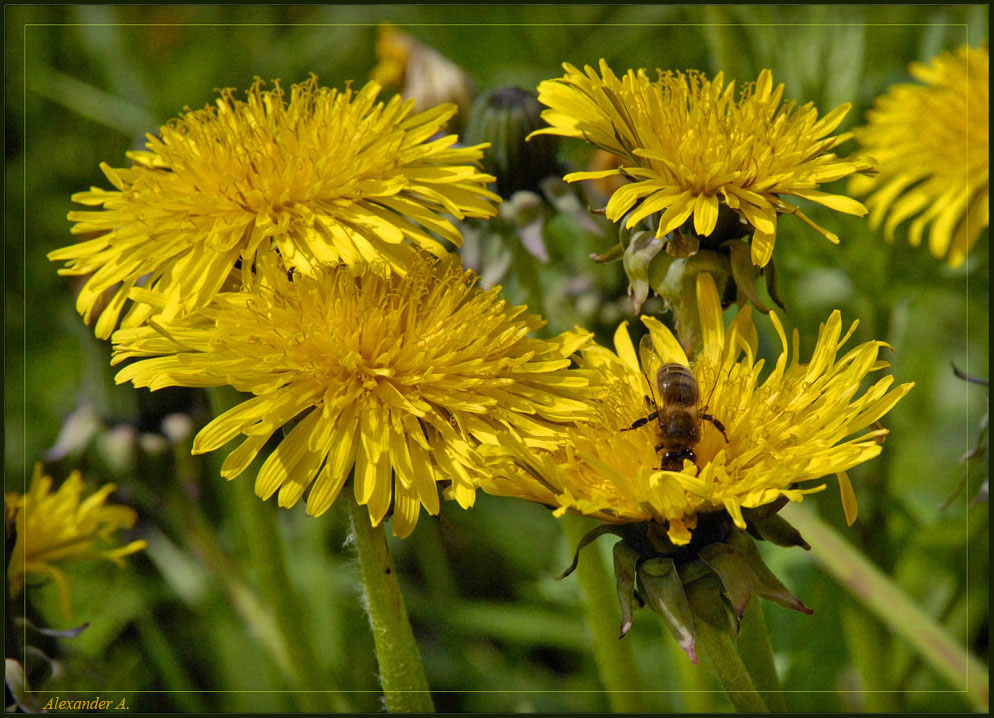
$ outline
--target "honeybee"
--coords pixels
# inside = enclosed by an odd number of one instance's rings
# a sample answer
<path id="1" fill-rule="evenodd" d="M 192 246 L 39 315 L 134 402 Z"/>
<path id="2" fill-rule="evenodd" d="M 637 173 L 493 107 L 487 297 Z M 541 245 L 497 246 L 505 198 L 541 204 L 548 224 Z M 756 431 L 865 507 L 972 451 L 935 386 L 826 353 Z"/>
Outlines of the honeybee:
<path id="1" fill-rule="evenodd" d="M 728 439 L 724 425 L 711 414 L 701 411 L 698 405 L 700 397 L 697 380 L 689 367 L 676 363 L 662 364 L 656 374 L 655 381 L 658 403 L 650 414 L 633 422 L 625 431 L 638 429 L 650 421 L 657 420 L 660 443 L 655 448 L 656 452 L 663 451 L 662 463 L 659 468 L 663 470 L 680 471 L 686 458 L 696 465 L 696 447 L 702 436 L 702 421 L 709 421 L 719 430 L 727 443 Z M 647 397 L 647 404 L 653 401 Z"/>

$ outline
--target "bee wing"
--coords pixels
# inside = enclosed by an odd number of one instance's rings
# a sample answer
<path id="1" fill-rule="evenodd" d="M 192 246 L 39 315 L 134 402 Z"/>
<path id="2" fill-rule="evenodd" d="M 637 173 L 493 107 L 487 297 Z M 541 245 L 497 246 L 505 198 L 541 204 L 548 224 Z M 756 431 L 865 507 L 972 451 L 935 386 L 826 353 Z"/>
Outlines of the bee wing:
<path id="1" fill-rule="evenodd" d="M 658 406 L 660 399 L 657 393 L 656 378 L 663 363 L 654 348 L 651 336 L 648 334 L 644 334 L 640 341 L 638 353 L 640 361 L 640 366 L 646 381 L 646 395 L 652 398 L 653 402 Z"/>
<path id="2" fill-rule="evenodd" d="M 694 366 L 694 372 L 702 393 L 701 410 L 707 410 L 713 406 L 712 402 L 718 399 L 715 392 L 718 388 L 723 370 L 727 372 L 726 380 L 731 371 L 731 362 L 726 370 L 722 361 L 722 355 L 717 352 L 702 352 L 700 356 L 695 359 Z M 720 390 L 716 394 L 720 395 Z"/>

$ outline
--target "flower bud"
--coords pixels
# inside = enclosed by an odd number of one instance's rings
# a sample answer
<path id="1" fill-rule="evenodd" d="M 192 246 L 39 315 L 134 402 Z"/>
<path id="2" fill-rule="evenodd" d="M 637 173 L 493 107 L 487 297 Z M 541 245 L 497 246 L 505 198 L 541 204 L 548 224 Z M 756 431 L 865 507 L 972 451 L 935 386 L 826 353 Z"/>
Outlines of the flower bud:
<path id="1" fill-rule="evenodd" d="M 496 192 L 506 199 L 519 190 L 540 191 L 539 182 L 546 177 L 561 174 L 556 155 L 558 139 L 548 135 L 539 135 L 526 142 L 529 133 L 546 126 L 540 115 L 542 108 L 533 93 L 514 87 L 501 87 L 483 94 L 474 102 L 464 134 L 464 142 L 470 145 L 489 142 L 491 146 L 484 151 L 483 164 L 485 171 L 496 176 Z"/>

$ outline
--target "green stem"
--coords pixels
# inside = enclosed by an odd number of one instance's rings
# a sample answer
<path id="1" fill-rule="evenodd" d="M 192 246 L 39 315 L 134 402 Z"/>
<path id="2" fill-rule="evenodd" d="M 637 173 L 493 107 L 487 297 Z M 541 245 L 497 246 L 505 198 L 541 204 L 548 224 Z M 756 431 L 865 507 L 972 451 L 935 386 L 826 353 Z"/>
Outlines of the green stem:
<path id="1" fill-rule="evenodd" d="M 374 528 L 371 524 L 367 509 L 356 502 L 348 490 L 347 504 L 358 554 L 365 608 L 370 620 L 386 707 L 389 712 L 435 712 L 423 667 L 405 606 L 382 524 Z"/>
<path id="2" fill-rule="evenodd" d="M 576 572 L 580 585 L 585 618 L 592 637 L 592 651 L 611 710 L 618 713 L 643 713 L 646 709 L 638 674 L 638 669 L 629 643 L 619 639 L 619 613 L 611 607 L 618 605 L 614 579 L 609 572 L 602 555 L 596 546 L 589 547 L 579 562 Z M 560 522 L 572 550 L 595 522 L 572 516 L 564 516 Z"/>
<path id="3" fill-rule="evenodd" d="M 705 660 L 713 669 L 736 711 L 742 713 L 768 713 L 769 709 L 763 699 L 757 691 L 732 638 L 724 632 L 712 627 L 703 620 L 695 620 L 697 644 L 702 650 Z"/>
<path id="4" fill-rule="evenodd" d="M 763 606 L 758 596 L 749 602 L 746 612 L 741 621 L 737 643 L 739 653 L 756 687 L 764 701 L 772 712 L 787 712 L 784 695 L 775 666 L 772 649 L 763 614 Z"/>
<path id="5" fill-rule="evenodd" d="M 882 623 L 912 646 L 927 663 L 950 684 L 963 692 L 976 710 L 989 711 L 989 679 L 987 670 L 983 663 L 964 648 L 929 615 L 918 606 L 904 591 L 854 547 L 843 539 L 833 528 L 819 519 L 810 509 L 797 505 L 792 505 L 784 508 L 784 516 L 803 533 L 812 546 L 812 553 L 825 569 L 867 607 Z"/>
<path id="6" fill-rule="evenodd" d="M 545 316 L 544 297 L 544 291 L 538 269 L 539 260 L 532 256 L 525 248 L 517 237 L 511 237 L 508 243 L 511 247 L 515 274 L 526 294 L 526 304 L 532 313 Z M 538 332 L 539 337 L 543 334 Z"/>

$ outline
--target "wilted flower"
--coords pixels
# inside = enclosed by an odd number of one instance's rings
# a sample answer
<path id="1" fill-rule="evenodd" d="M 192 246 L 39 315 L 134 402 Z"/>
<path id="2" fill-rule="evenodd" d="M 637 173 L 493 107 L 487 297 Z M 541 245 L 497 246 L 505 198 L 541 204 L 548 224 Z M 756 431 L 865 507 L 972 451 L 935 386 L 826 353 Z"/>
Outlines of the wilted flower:
<path id="1" fill-rule="evenodd" d="M 393 532 L 404 537 L 414 529 L 422 505 L 432 515 L 439 511 L 436 482 L 451 482 L 451 494 L 464 508 L 473 504 L 478 470 L 476 446 L 507 430 L 530 446 L 552 446 L 561 424 L 589 414 L 586 373 L 568 369 L 571 355 L 590 338 L 586 332 L 573 331 L 545 341 L 527 336 L 545 322 L 500 299 L 499 287 L 485 291 L 475 286 L 476 275 L 463 271 L 454 255 L 439 259 L 420 257 L 403 277 L 374 266 L 333 265 L 310 277 L 265 270 L 256 290 L 219 294 L 207 308 L 179 319 L 114 333 L 115 363 L 130 357 L 156 357 L 130 364 L 117 375 L 117 383 L 131 381 L 139 387 L 230 385 L 254 396 L 214 419 L 194 439 L 194 453 L 210 452 L 242 435 L 245 439 L 225 460 L 221 474 L 230 480 L 243 472 L 282 426 L 289 431 L 259 469 L 255 491 L 265 500 L 277 491 L 280 506 L 291 507 L 308 491 L 307 514 L 320 515 L 330 507 L 354 468 L 355 499 L 368 508 L 373 525 L 379 524 L 393 504 Z"/>
<path id="2" fill-rule="evenodd" d="M 373 80 L 385 86 L 396 88 L 406 97 L 415 101 L 417 109 L 427 109 L 443 103 L 455 103 L 462 114 L 468 112 L 475 92 L 473 82 L 465 72 L 437 51 L 408 34 L 388 24 L 378 26 L 376 49 L 378 63 L 371 74 Z"/>
<path id="3" fill-rule="evenodd" d="M 945 259 L 954 267 L 962 263 L 983 229 L 989 225 L 989 53 L 986 47 L 974 49 L 965 46 L 954 52 L 947 52 L 927 64 L 911 64 L 910 73 L 923 84 L 897 84 L 877 100 L 867 115 L 867 125 L 853 132 L 865 151 L 878 162 L 880 173 L 872 178 L 853 178 L 849 187 L 854 193 L 866 195 L 872 227 L 883 225 L 886 238 L 891 241 L 898 225 L 914 216 L 907 233 L 912 245 L 920 245 L 926 226 L 930 225 L 928 246 L 934 256 Z"/>
<path id="4" fill-rule="evenodd" d="M 148 135 L 147 151 L 129 152 L 130 169 L 100 165 L 115 190 L 94 189 L 74 195 L 74 201 L 102 210 L 70 212 L 74 233 L 93 238 L 49 253 L 50 260 L 68 262 L 61 274 L 91 275 L 77 297 L 77 308 L 88 322 L 101 293 L 111 289 L 115 295 L 96 323 L 96 336 L 109 337 L 128 299 L 140 298 L 124 318 L 124 326 L 138 326 L 159 306 L 167 319 L 205 304 L 231 280 L 247 281 L 260 262 L 272 261 L 307 274 L 322 263 L 383 261 L 402 274 L 420 247 L 440 256 L 446 251 L 439 237 L 458 245 L 462 235 L 441 213 L 459 218 L 491 216 L 496 211 L 489 201 L 500 199 L 484 188 L 493 178 L 473 166 L 481 158 L 482 147 L 456 147 L 454 134 L 432 139 L 457 109 L 448 104 L 412 116 L 413 102 L 396 97 L 385 103 L 375 101 L 381 87 L 371 82 L 357 92 L 319 87 L 314 77 L 291 88 L 288 101 L 278 83 L 268 91 L 258 79 L 241 101 L 231 89 L 223 90 L 214 107 L 185 112 L 162 127 L 159 136 Z"/>
<path id="5" fill-rule="evenodd" d="M 845 471 L 880 454 L 885 428 L 870 428 L 910 390 L 911 383 L 892 388 L 893 378 L 885 375 L 860 393 L 861 384 L 869 373 L 888 366 L 877 357 L 885 343 L 871 340 L 839 355 L 856 327 L 855 322 L 844 335 L 840 312 L 834 312 L 822 326 L 811 360 L 800 364 L 797 354 L 799 339 L 795 331 L 791 358 L 788 339 L 775 312 L 769 315 L 784 347 L 771 372 L 761 382 L 764 361 L 756 358 L 758 343 L 750 306 L 744 306 L 726 330 L 715 284 L 708 272 L 697 274 L 697 292 L 704 347 L 691 362 L 669 329 L 650 316 L 641 317 L 649 332 L 637 353 L 624 323 L 615 334 L 615 352 L 598 346 L 585 349 L 579 365 L 601 378 L 606 390 L 595 418 L 564 429 L 556 450 L 532 449 L 510 439 L 503 442 L 508 448 L 491 450 L 497 471 L 480 485 L 489 493 L 523 498 L 553 507 L 558 515 L 569 512 L 595 517 L 606 525 L 598 531 L 618 533 L 641 560 L 660 559 L 646 568 L 648 584 L 670 569 L 670 559 L 682 573 L 683 563 L 698 559 L 705 548 L 716 543 L 738 545 L 734 552 L 751 555 L 746 536 L 735 537 L 736 528 L 779 543 L 804 546 L 803 540 L 775 513 L 787 501 L 801 501 L 805 494 L 822 490 L 825 484 L 810 484 L 828 475 L 837 474 L 846 516 L 850 523 L 856 518 L 856 499 Z M 665 401 L 659 394 L 657 376 L 664 365 L 688 377 L 669 385 Z M 764 577 L 775 599 L 799 609 L 804 605 Z M 667 451 L 674 436 L 686 439 L 691 451 Z M 731 596 L 733 607 L 744 610 L 741 596 Z M 704 556 L 733 550 L 711 547 Z M 685 583 L 701 578 L 694 568 Z"/>
<path id="6" fill-rule="evenodd" d="M 660 72 L 657 81 L 651 81 L 645 70 L 629 71 L 620 80 L 602 59 L 599 73 L 588 65 L 583 72 L 567 63 L 565 77 L 540 83 L 538 99 L 550 108 L 542 113 L 550 127 L 535 133 L 580 138 L 622 159 L 619 167 L 572 173 L 565 180 L 599 179 L 619 175 L 632 181 L 614 191 L 606 207 L 607 217 L 629 229 L 650 217 L 658 239 L 685 226 L 701 239 L 711 237 L 714 243 L 752 233 L 752 262 L 764 267 L 772 256 L 778 214 L 793 214 L 835 243 L 837 236 L 817 226 L 783 196 L 796 196 L 841 212 L 863 216 L 867 210 L 852 198 L 819 192 L 818 185 L 871 169 L 870 163 L 859 158 L 841 159 L 831 152 L 851 135 L 831 136 L 851 107 L 843 104 L 820 119 L 813 104 L 782 103 L 784 85 L 774 87 L 771 72 L 765 69 L 754 84 L 746 85 L 736 102 L 735 82 L 726 85 L 721 72 L 710 81 L 700 72 Z M 722 205 L 739 215 L 730 230 L 718 231 Z"/>
<path id="7" fill-rule="evenodd" d="M 123 558 L 146 547 L 145 540 L 133 541 L 123 546 L 113 547 L 113 535 L 116 531 L 133 527 L 138 515 L 129 507 L 107 503 L 108 496 L 117 488 L 114 484 L 107 484 L 84 498 L 84 485 L 80 472 L 74 470 L 56 491 L 51 492 L 53 479 L 44 474 L 41 463 L 36 464 L 27 494 L 5 493 L 5 523 L 7 527 L 7 540 L 11 540 L 11 529 L 17 533 L 7 573 L 10 598 L 20 595 L 27 578 L 34 576 L 48 577 L 55 581 L 64 614 L 68 617 L 70 610 L 70 592 L 68 580 L 56 564 L 82 559 L 103 558 L 123 566 Z"/>

